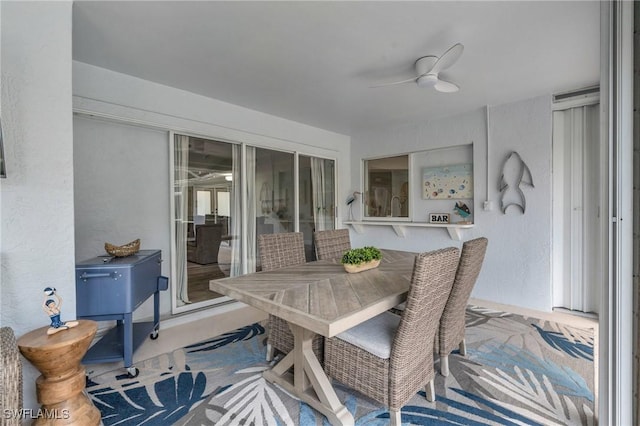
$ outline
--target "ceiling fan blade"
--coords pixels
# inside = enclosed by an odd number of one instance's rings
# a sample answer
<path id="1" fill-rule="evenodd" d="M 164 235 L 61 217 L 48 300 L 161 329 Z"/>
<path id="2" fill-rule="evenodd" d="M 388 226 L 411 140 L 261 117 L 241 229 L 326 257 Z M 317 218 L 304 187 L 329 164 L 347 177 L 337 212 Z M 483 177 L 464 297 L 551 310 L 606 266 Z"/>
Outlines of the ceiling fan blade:
<path id="1" fill-rule="evenodd" d="M 417 78 L 416 77 L 412 77 L 412 78 L 400 81 L 388 83 L 372 86 L 369 87 L 372 88 L 376 88 L 381 87 L 394 85 L 406 83 L 411 82 L 415 82 Z"/>
<path id="2" fill-rule="evenodd" d="M 436 74 L 441 71 L 448 68 L 454 64 L 458 60 L 462 53 L 464 49 L 464 45 L 457 43 L 446 51 L 437 61 L 429 72 L 429 73 Z"/>
<path id="3" fill-rule="evenodd" d="M 437 83 L 434 86 L 435 90 L 445 93 L 451 93 L 456 92 L 459 90 L 459 86 L 451 82 L 439 79 Z"/>

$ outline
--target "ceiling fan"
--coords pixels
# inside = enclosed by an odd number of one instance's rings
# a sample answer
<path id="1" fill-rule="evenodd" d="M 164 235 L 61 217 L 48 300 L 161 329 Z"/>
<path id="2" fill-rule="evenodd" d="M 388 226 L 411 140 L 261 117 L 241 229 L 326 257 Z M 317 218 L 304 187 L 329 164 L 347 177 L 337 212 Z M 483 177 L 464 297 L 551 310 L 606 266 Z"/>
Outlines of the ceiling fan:
<path id="1" fill-rule="evenodd" d="M 420 87 L 432 87 L 439 92 L 450 93 L 459 91 L 459 86 L 451 82 L 445 80 L 439 77 L 440 72 L 452 66 L 460 57 L 464 49 L 463 44 L 457 43 L 450 48 L 438 58 L 437 56 L 424 56 L 415 61 L 415 65 L 416 77 L 400 81 L 373 86 L 373 88 L 401 84 L 410 82 L 414 82 Z"/>

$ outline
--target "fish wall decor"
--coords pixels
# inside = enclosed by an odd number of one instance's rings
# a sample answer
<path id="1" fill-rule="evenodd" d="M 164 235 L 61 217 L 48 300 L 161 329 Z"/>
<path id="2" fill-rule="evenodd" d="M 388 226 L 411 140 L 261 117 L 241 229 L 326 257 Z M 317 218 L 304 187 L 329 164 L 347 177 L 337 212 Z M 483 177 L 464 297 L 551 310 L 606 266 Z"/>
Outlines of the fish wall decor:
<path id="1" fill-rule="evenodd" d="M 505 215 L 508 208 L 512 206 L 519 207 L 524 215 L 526 208 L 526 200 L 525 195 L 521 187 L 523 185 L 534 187 L 532 176 L 529 168 L 518 153 L 513 150 L 506 158 L 503 164 L 499 187 L 501 194 L 501 210 Z"/>

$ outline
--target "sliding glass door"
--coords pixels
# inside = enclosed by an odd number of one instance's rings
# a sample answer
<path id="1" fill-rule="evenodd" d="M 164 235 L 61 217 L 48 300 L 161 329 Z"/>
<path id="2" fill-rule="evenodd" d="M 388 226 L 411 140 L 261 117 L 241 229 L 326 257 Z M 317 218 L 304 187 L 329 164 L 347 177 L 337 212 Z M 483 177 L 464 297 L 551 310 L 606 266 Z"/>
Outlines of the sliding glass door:
<path id="1" fill-rule="evenodd" d="M 328 159 L 299 155 L 298 168 L 299 206 L 299 230 L 304 234 L 305 248 L 307 260 L 315 260 L 315 249 L 313 243 L 313 231 L 330 230 L 335 228 L 335 162 Z"/>
<path id="2" fill-rule="evenodd" d="M 327 159 L 264 148 L 175 134 L 173 142 L 173 190 L 174 218 L 172 260 L 172 280 L 175 296 L 174 313 L 228 301 L 228 298 L 209 290 L 209 280 L 253 272 L 261 269 L 257 241 L 258 235 L 301 231 L 304 237 L 306 257 L 308 261 L 314 260 L 313 231 L 335 229 L 335 161 Z"/>
<path id="3" fill-rule="evenodd" d="M 209 290 L 208 282 L 212 279 L 235 275 L 232 264 L 239 261 L 240 243 L 235 236 L 240 234 L 240 229 L 236 229 L 239 223 L 240 212 L 238 184 L 240 177 L 240 145 L 180 135 L 174 135 L 174 234 L 175 240 L 173 261 L 175 270 L 174 279 L 177 306 L 214 300 L 223 296 Z"/>
<path id="4" fill-rule="evenodd" d="M 249 192 L 253 199 L 253 203 L 248 199 L 248 203 L 253 206 L 253 210 L 249 216 L 248 227 L 255 226 L 255 239 L 247 241 L 247 245 L 253 246 L 256 250 L 249 250 L 247 258 L 248 263 L 252 268 L 248 268 L 248 272 L 260 270 L 259 253 L 257 247 L 257 236 L 261 234 L 267 234 L 289 232 L 295 232 L 294 213 L 295 209 L 294 186 L 294 154 L 290 153 L 267 149 L 251 147 L 247 147 L 247 158 L 248 170 L 253 168 L 253 173 L 247 172 L 247 181 L 249 185 Z"/>

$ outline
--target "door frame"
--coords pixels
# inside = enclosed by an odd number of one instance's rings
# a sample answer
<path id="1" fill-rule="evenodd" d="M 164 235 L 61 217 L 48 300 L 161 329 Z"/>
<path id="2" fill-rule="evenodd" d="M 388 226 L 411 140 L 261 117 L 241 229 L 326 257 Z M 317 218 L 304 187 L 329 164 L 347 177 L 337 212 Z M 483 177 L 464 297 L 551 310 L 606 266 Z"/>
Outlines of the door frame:
<path id="1" fill-rule="evenodd" d="M 601 74 L 600 78 L 601 98 L 601 146 L 605 154 L 603 158 L 602 185 L 605 189 L 603 204 L 606 221 L 605 256 L 606 280 L 602 292 L 601 313 L 599 317 L 598 371 L 598 419 L 600 424 L 622 425 L 633 424 L 633 408 L 636 404 L 633 392 L 634 374 L 638 372 L 633 368 L 634 339 L 633 294 L 633 108 L 634 58 L 634 2 L 615 0 L 600 3 L 601 11 Z"/>

